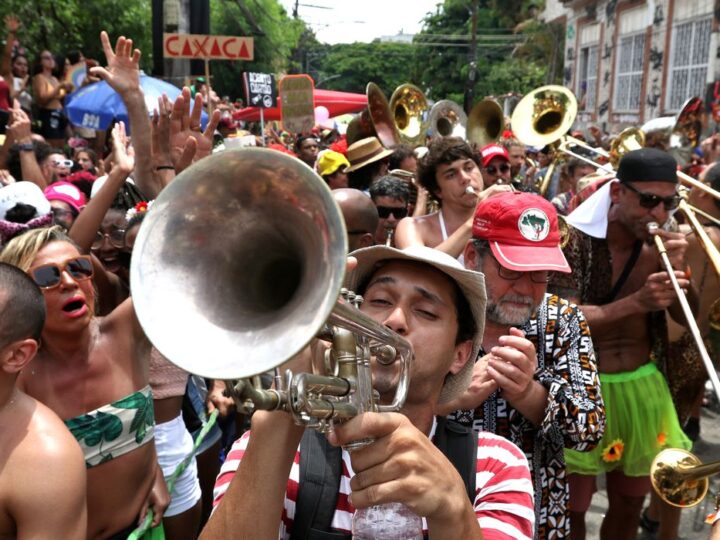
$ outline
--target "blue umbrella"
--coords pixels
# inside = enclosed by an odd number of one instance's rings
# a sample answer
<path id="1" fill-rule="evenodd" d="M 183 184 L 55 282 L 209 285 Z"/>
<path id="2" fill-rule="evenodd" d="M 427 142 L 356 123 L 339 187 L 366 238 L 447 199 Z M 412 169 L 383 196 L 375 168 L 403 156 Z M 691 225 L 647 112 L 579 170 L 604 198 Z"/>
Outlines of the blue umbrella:
<path id="1" fill-rule="evenodd" d="M 126 108 L 119 94 L 113 90 L 107 82 L 101 81 L 81 88 L 67 97 L 65 109 L 71 123 L 77 126 L 98 130 L 105 130 L 109 127 L 113 120 L 124 121 L 127 126 L 129 122 Z M 141 73 L 140 78 L 140 84 L 143 91 L 147 108 L 150 113 L 157 107 L 158 99 L 164 92 L 172 102 L 181 94 L 181 89 L 160 79 L 154 78 Z M 204 130 L 208 119 L 207 114 L 203 111 L 201 122 Z M 195 103 L 191 102 L 191 109 Z"/>

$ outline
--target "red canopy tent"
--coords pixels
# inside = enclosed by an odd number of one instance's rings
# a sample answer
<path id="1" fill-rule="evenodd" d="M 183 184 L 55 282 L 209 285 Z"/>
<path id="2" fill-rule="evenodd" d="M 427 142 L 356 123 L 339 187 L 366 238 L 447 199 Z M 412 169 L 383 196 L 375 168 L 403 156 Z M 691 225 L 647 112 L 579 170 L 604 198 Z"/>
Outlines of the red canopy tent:
<path id="1" fill-rule="evenodd" d="M 331 118 L 349 113 L 358 112 L 364 109 L 367 105 L 367 98 L 365 94 L 360 94 L 320 89 L 315 89 L 314 93 L 315 107 L 322 106 L 327 108 Z M 252 107 L 247 107 L 239 111 L 233 112 L 234 120 L 251 121 L 260 121 L 260 108 Z M 264 109 L 264 121 L 281 120 L 281 113 L 279 107 Z M 278 103 L 280 99 L 278 95 Z"/>

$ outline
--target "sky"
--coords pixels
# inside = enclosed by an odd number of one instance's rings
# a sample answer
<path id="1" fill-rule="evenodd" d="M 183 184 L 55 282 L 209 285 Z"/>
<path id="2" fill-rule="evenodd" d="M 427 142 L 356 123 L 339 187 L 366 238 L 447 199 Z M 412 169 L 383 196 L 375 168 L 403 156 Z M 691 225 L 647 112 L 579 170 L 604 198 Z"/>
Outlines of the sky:
<path id="1" fill-rule="evenodd" d="M 421 28 L 421 21 L 427 12 L 434 11 L 436 6 L 442 0 L 362 0 L 362 2 L 354 0 L 299 0 L 298 14 L 315 32 L 319 41 L 332 44 L 337 43 L 347 43 L 359 41 L 368 42 L 385 35 L 396 35 L 402 31 L 407 34 L 417 33 Z M 291 17 L 296 0 L 279 0 Z"/>

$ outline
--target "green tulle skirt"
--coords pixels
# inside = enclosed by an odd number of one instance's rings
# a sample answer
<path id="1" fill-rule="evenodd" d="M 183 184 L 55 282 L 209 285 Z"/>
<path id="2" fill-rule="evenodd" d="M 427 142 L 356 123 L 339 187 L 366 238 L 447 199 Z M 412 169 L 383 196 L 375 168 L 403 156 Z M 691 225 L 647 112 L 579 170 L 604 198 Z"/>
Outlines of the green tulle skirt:
<path id="1" fill-rule="evenodd" d="M 598 475 L 606 471 L 621 470 L 626 476 L 648 476 L 653 458 L 664 448 L 675 448 L 690 449 L 692 443 L 682 431 L 665 379 L 654 364 L 648 363 L 631 372 L 611 374 L 600 374 L 601 390 L 606 410 L 606 426 L 603 438 L 595 449 L 589 452 L 565 451 L 567 472 L 588 475 Z"/>

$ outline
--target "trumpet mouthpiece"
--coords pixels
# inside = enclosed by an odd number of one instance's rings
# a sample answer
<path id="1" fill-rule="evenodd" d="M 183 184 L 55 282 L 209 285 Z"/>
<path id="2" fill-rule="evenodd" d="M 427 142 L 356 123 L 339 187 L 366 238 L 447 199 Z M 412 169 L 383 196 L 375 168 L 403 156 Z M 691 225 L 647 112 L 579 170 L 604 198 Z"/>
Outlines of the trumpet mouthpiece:
<path id="1" fill-rule="evenodd" d="M 476 195 L 477 193 L 475 189 L 471 186 L 467 186 L 465 189 L 465 193 L 467 194 Z"/>
<path id="2" fill-rule="evenodd" d="M 656 234 L 660 227 L 659 227 L 658 223 L 654 222 L 650 222 L 646 225 L 648 232 L 648 233 L 653 235 Z"/>

